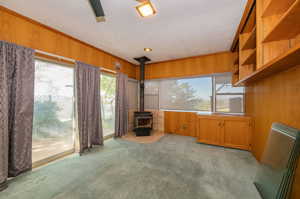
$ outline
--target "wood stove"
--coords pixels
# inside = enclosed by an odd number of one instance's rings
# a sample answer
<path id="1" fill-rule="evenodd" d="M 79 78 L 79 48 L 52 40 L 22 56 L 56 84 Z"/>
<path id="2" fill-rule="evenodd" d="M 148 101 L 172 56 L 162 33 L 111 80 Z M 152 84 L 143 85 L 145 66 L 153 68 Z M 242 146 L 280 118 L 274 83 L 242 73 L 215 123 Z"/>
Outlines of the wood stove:
<path id="1" fill-rule="evenodd" d="M 134 113 L 134 131 L 136 134 L 136 136 L 150 136 L 153 128 L 153 116 L 151 112 L 145 112 L 144 109 L 144 91 L 145 65 L 146 62 L 151 61 L 150 59 L 144 56 L 145 57 L 142 57 L 136 58 L 134 59 L 140 63 L 140 111 Z"/>
<path id="2" fill-rule="evenodd" d="M 136 134 L 136 136 L 150 136 L 153 128 L 153 116 L 151 112 L 135 112 L 134 115 L 134 130 Z"/>

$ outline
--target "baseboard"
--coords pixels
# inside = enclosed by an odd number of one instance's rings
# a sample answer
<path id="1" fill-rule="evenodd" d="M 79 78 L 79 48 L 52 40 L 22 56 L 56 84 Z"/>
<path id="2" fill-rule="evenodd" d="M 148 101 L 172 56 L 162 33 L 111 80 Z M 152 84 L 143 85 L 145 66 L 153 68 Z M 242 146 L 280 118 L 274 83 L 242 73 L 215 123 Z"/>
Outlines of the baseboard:
<path id="1" fill-rule="evenodd" d="M 71 149 L 71 150 L 66 151 L 49 157 L 35 162 L 32 164 L 32 168 L 34 168 L 34 169 L 45 165 L 60 159 L 62 159 L 70 155 L 75 153 L 75 149 Z"/>

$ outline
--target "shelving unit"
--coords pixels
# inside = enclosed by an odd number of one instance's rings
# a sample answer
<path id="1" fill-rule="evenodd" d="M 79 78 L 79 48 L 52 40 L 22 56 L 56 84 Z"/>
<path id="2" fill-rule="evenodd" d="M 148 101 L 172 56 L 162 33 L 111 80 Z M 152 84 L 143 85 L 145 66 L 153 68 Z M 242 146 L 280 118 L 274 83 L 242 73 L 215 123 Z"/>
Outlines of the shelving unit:
<path id="1" fill-rule="evenodd" d="M 255 72 L 244 78 L 235 83 L 235 86 L 239 86 L 246 85 L 246 84 L 257 80 L 262 79 L 273 74 L 283 71 L 296 66 L 300 64 L 300 58 L 299 60 L 300 52 L 300 43 L 282 55 L 269 62 L 262 67 L 255 71 Z"/>
<path id="2" fill-rule="evenodd" d="M 260 0 L 260 9 L 255 11 L 257 16 L 257 23 L 251 32 L 241 33 L 240 38 L 239 64 L 238 79 L 235 71 L 233 79 L 235 83 L 234 86 L 243 86 L 253 82 L 258 81 L 264 78 L 300 65 L 300 0 Z M 251 72 L 251 64 L 254 66 Z"/>
<path id="3" fill-rule="evenodd" d="M 296 0 L 286 12 L 282 15 L 278 21 L 266 36 L 263 42 L 268 42 L 287 39 L 291 39 L 296 36 L 300 33 L 300 22 L 299 24 L 300 16 L 300 0 Z M 281 3 L 282 1 L 285 8 L 287 6 L 290 5 L 285 2 L 287 0 L 281 0 Z M 273 2 L 272 0 L 270 4 L 275 6 L 275 3 L 271 3 Z M 277 6 L 280 6 L 280 4 L 276 3 Z M 273 1 L 278 2 L 278 0 Z M 290 0 L 287 1 L 290 3 Z"/>
<path id="4" fill-rule="evenodd" d="M 237 73 L 238 77 L 238 81 L 239 80 L 250 74 L 255 70 L 256 66 L 256 32 L 255 19 L 255 15 L 252 15 L 252 21 L 250 26 L 247 31 L 240 34 L 239 39 L 239 70 Z"/>
<path id="5" fill-rule="evenodd" d="M 239 69 L 237 68 L 234 72 L 233 74 L 238 75 L 239 73 Z"/>
<path id="6" fill-rule="evenodd" d="M 232 85 L 236 85 L 239 80 L 239 75 L 237 74 L 233 74 L 232 79 Z"/>
<path id="7" fill-rule="evenodd" d="M 277 14 L 283 13 L 290 8 L 290 6 L 296 1 L 294 0 L 268 0 L 267 4 L 263 13 L 262 17 L 266 17 L 271 16 Z"/>
<path id="8" fill-rule="evenodd" d="M 242 48 L 242 50 L 245 50 L 252 49 L 256 48 L 256 27 L 253 28 L 255 29 L 251 30 L 253 31 L 249 33 L 245 33 L 246 40 Z"/>
<path id="9" fill-rule="evenodd" d="M 237 58 L 234 63 L 232 78 L 232 85 L 234 85 L 238 82 L 239 78 L 239 59 L 237 55 Z"/>
<path id="10" fill-rule="evenodd" d="M 242 64 L 243 65 L 249 65 L 254 64 L 255 66 L 256 62 L 256 49 L 251 49 L 253 50 L 250 50 L 248 54 L 244 60 Z"/>
<path id="11" fill-rule="evenodd" d="M 239 63 L 239 57 L 237 57 L 234 62 L 234 65 L 238 65 Z"/>
<path id="12" fill-rule="evenodd" d="M 234 65 L 233 72 L 233 74 L 238 74 L 239 70 L 239 65 L 237 64 L 238 65 Z"/>
<path id="13" fill-rule="evenodd" d="M 233 78 L 232 82 L 236 83 L 237 82 L 241 79 L 250 74 L 255 70 L 256 66 L 256 7 L 254 1 L 252 1 L 251 5 L 249 4 L 249 8 L 247 14 L 243 17 L 247 20 L 243 21 L 246 23 L 241 27 L 243 27 L 240 31 L 238 35 L 238 41 L 237 45 L 238 55 L 239 55 L 234 64 L 237 65 L 238 69 L 234 70 L 233 73 Z"/>

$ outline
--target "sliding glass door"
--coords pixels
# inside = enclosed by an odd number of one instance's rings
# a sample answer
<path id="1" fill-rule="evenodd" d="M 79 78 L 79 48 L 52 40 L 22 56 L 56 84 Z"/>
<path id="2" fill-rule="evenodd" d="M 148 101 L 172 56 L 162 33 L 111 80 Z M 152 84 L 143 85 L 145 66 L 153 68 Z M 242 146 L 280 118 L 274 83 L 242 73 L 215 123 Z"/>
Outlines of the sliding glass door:
<path id="1" fill-rule="evenodd" d="M 32 150 L 33 158 L 33 162 L 41 161 L 62 153 L 74 150 L 74 69 L 61 64 L 39 60 L 36 60 L 35 65 L 35 82 L 34 105 L 33 139 Z"/>
<path id="2" fill-rule="evenodd" d="M 114 134 L 115 126 L 115 103 L 116 83 L 116 77 L 113 75 L 105 73 L 101 73 L 101 112 L 102 116 L 103 136 L 108 136 Z"/>

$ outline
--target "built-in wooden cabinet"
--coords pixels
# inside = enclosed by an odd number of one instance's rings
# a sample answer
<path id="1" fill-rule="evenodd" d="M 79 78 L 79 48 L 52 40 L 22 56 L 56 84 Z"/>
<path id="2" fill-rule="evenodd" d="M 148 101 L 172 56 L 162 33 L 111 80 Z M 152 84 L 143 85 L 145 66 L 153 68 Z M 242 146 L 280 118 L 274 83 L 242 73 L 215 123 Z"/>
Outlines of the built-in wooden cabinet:
<path id="1" fill-rule="evenodd" d="M 189 136 L 196 137 L 197 133 L 197 114 L 192 112 L 182 112 L 166 111 L 164 114 L 164 120 L 165 128 L 165 132 L 170 133 L 176 134 L 184 136 Z"/>
<path id="2" fill-rule="evenodd" d="M 240 149 L 251 150 L 252 125 L 250 119 L 240 119 L 236 120 L 230 119 L 225 119 L 223 125 L 223 135 L 224 133 L 223 145 L 227 147 L 238 148 Z"/>
<path id="3" fill-rule="evenodd" d="M 246 28 L 239 30 L 239 50 L 235 48 L 239 55 L 236 60 L 239 60 L 239 72 L 233 73 L 233 82 L 235 86 L 241 86 L 249 84 L 277 73 L 283 71 L 287 70 L 300 64 L 300 0 L 250 0 L 252 9 L 250 9 L 247 19 L 241 26 Z M 253 30 L 249 29 L 250 26 Z"/>
<path id="4" fill-rule="evenodd" d="M 237 70 L 234 71 L 232 81 L 233 85 L 237 85 L 237 82 L 239 82 L 239 80 L 244 78 L 251 74 L 256 70 L 257 52 L 256 47 L 257 39 L 256 34 L 257 36 L 256 25 L 256 7 L 254 3 L 253 5 L 249 6 L 249 11 L 245 17 L 247 20 L 245 24 L 241 30 L 238 35 L 238 42 L 236 47 L 234 51 L 238 52 L 238 56 L 235 61 L 234 64 L 237 69 Z"/>
<path id="5" fill-rule="evenodd" d="M 240 116 L 235 116 L 213 115 L 207 116 L 198 116 L 198 131 L 197 135 L 198 139 L 198 142 L 202 143 L 215 145 L 246 150 L 251 150 L 251 143 L 252 125 L 250 117 Z"/>
<path id="6" fill-rule="evenodd" d="M 211 117 L 199 117 L 198 120 L 198 133 L 197 131 L 198 142 L 199 142 L 216 145 L 222 145 L 223 141 L 223 135 L 221 125 L 222 127 L 222 121 L 217 118 Z"/>
<path id="7" fill-rule="evenodd" d="M 247 150 L 251 150 L 251 145 L 252 123 L 250 117 L 242 116 L 218 115 L 198 115 L 197 113 L 189 112 L 183 112 L 167 111 L 164 113 L 165 127 L 165 132 L 184 136 L 191 136 L 197 138 L 197 142 L 214 145 Z"/>

